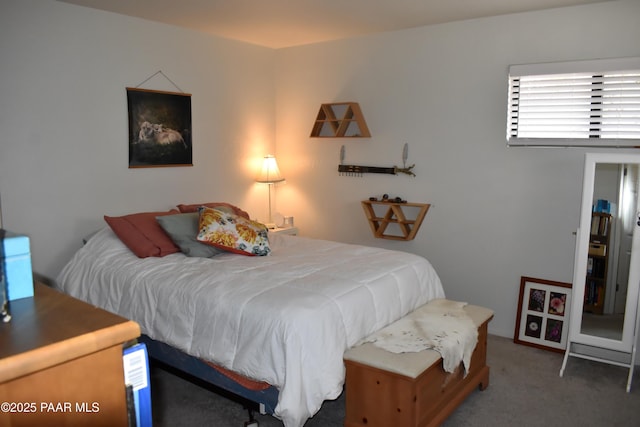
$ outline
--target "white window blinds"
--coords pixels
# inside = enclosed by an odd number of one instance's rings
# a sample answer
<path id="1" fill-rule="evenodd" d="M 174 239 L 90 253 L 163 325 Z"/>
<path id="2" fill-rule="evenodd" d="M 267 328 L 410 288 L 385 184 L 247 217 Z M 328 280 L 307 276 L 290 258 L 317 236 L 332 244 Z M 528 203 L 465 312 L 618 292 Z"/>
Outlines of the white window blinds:
<path id="1" fill-rule="evenodd" d="M 621 58 L 623 59 L 523 65 L 511 66 L 509 70 L 509 99 L 507 129 L 508 145 L 589 146 L 640 146 L 640 58 Z"/>

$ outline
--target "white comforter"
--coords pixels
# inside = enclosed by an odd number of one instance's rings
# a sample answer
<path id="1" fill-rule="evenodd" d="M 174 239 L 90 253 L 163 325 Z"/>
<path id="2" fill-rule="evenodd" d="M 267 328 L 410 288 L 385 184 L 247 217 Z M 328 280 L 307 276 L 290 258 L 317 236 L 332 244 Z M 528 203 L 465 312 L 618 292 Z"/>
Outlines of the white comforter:
<path id="1" fill-rule="evenodd" d="M 291 236 L 270 235 L 271 255 L 263 257 L 224 254 L 211 258 L 189 258 L 179 253 L 160 258 L 139 259 L 124 246 L 108 227 L 99 232 L 77 252 L 58 277 L 57 285 L 66 293 L 138 322 L 143 332 L 152 338 L 167 343 L 192 355 L 206 359 L 251 378 L 267 382 L 279 388 L 279 399 L 274 415 L 283 420 L 285 427 L 299 427 L 319 410 L 324 400 L 337 398 L 341 394 L 344 378 L 343 353 L 347 348 L 434 298 L 443 298 L 444 294 L 439 277 L 426 259 L 409 253 Z"/>

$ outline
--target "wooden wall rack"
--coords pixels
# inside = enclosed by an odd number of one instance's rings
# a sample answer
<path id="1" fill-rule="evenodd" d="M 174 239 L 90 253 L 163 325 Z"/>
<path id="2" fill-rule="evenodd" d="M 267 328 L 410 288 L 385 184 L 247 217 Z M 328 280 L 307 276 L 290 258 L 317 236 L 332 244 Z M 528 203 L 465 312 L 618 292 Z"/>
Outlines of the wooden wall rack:
<path id="1" fill-rule="evenodd" d="M 418 203 L 403 203 L 384 201 L 374 201 L 366 200 L 361 202 L 363 208 L 374 236 L 374 237 L 386 239 L 408 241 L 414 239 L 430 207 L 430 204 Z M 403 208 L 407 207 L 420 208 L 415 219 L 407 219 Z M 390 234 L 386 233 L 389 224 L 397 224 L 402 235 Z M 373 206 L 384 206 L 388 209 L 383 217 L 377 216 Z"/>
<path id="2" fill-rule="evenodd" d="M 322 103 L 310 135 L 312 137 L 371 137 L 370 133 L 359 105 L 357 102 Z"/>

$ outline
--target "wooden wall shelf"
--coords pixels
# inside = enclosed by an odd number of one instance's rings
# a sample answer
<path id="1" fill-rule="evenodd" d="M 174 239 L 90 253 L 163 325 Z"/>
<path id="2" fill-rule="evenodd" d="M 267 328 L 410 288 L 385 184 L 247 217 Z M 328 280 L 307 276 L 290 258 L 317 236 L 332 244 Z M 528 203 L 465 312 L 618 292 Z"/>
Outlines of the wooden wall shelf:
<path id="1" fill-rule="evenodd" d="M 311 137 L 371 137 L 370 133 L 361 110 L 359 104 L 355 102 L 341 102 L 322 104 L 311 132 Z"/>
<path id="2" fill-rule="evenodd" d="M 380 201 L 371 201 L 367 200 L 361 202 L 363 208 L 374 236 L 374 237 L 386 239 L 408 241 L 414 239 L 431 204 L 417 203 L 403 203 Z M 415 219 L 407 219 L 403 208 L 419 208 L 418 212 Z M 387 229 L 390 224 L 397 224 L 400 231 L 401 235 L 387 233 Z M 376 214 L 373 206 L 382 206 L 387 208 L 386 213 L 381 217 Z"/>

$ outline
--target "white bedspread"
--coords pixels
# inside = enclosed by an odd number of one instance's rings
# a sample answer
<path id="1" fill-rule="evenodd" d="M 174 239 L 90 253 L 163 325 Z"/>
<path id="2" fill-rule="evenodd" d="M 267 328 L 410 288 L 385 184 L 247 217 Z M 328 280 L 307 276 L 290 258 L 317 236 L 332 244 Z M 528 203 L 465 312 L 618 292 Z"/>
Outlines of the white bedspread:
<path id="1" fill-rule="evenodd" d="M 139 323 L 144 334 L 254 379 L 268 382 L 280 390 L 275 414 L 288 427 L 299 427 L 319 410 L 323 400 L 336 398 L 341 394 L 344 378 L 343 352 L 360 340 L 435 298 L 444 298 L 444 292 L 439 278 L 427 259 L 407 253 L 292 236 L 270 235 L 272 254 L 264 257 L 250 257 L 227 253 L 213 258 L 189 258 L 179 253 L 160 258 L 139 259 L 124 246 L 108 227 L 99 232 L 75 254 L 59 275 L 57 283 L 62 291 Z"/>

